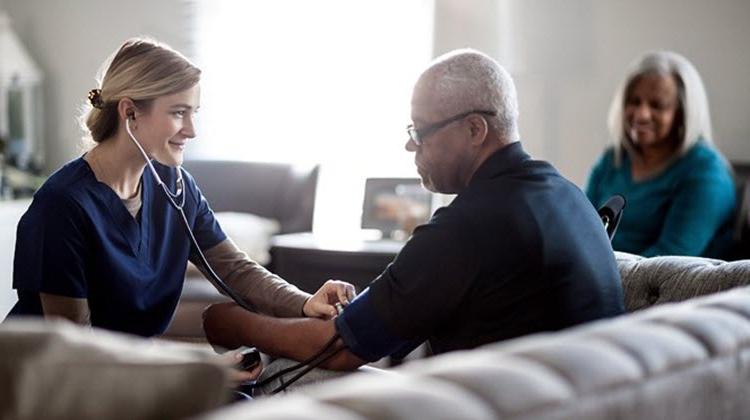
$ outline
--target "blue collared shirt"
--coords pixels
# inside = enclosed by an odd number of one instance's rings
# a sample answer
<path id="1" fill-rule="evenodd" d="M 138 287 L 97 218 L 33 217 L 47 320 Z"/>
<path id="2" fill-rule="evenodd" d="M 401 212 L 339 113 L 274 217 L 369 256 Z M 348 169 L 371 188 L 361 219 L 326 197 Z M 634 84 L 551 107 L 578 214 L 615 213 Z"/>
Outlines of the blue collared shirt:
<path id="1" fill-rule="evenodd" d="M 470 348 L 535 332 L 557 330 L 585 322 L 624 313 L 624 305 L 620 277 L 609 240 L 596 211 L 580 189 L 565 179 L 548 163 L 531 159 L 517 142 L 496 152 L 477 171 L 469 184 L 449 206 L 439 209 L 427 224 L 419 226 L 392 263 L 336 320 L 337 331 L 352 352 L 363 360 L 372 361 L 384 356 L 402 354 L 427 339 L 435 353 Z"/>

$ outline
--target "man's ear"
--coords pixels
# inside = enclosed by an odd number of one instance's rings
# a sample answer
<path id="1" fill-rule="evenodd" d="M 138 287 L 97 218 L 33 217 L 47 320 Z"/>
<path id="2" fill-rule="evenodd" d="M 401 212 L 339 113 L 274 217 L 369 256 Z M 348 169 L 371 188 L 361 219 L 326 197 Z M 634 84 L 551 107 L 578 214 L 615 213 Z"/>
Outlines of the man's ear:
<path id="1" fill-rule="evenodd" d="M 130 118 L 134 120 L 138 112 L 138 109 L 133 101 L 129 98 L 123 98 L 119 100 L 117 108 L 119 120 L 125 120 L 126 118 Z"/>
<path id="2" fill-rule="evenodd" d="M 487 137 L 489 130 L 488 122 L 485 118 L 477 114 L 472 114 L 467 119 L 468 124 L 469 122 L 469 126 L 471 141 L 470 139 L 471 144 L 477 146 L 481 146 L 484 142 Z"/>

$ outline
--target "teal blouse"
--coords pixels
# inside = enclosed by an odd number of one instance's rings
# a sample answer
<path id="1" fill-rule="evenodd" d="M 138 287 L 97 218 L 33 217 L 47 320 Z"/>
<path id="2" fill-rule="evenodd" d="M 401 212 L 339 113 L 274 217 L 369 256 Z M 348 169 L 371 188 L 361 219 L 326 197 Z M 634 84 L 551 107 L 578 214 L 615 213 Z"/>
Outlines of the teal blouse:
<path id="1" fill-rule="evenodd" d="M 614 249 L 645 256 L 666 255 L 684 255 L 721 257 L 731 246 L 731 230 L 736 198 L 735 185 L 729 168 L 717 150 L 700 141 L 684 155 L 656 176 L 638 182 L 632 179 L 628 154 L 623 152 L 622 165 L 614 167 L 614 151 L 611 147 L 602 155 L 592 170 L 586 188 L 586 193 L 590 201 L 598 208 L 613 194 L 622 194 L 627 202 L 619 227 L 612 243 Z"/>

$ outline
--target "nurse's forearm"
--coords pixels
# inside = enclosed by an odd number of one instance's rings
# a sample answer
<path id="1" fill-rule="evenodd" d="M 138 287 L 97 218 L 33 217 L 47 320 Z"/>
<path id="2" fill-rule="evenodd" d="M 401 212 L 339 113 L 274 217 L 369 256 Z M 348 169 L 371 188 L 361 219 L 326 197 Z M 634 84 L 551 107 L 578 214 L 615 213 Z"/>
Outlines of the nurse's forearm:
<path id="1" fill-rule="evenodd" d="M 40 293 L 40 299 L 45 319 L 64 318 L 82 325 L 90 325 L 90 310 L 88 304 L 87 299 L 83 298 L 74 298 L 63 296 L 44 293 Z"/>
<path id="2" fill-rule="evenodd" d="M 304 302 L 311 296 L 267 270 L 262 266 L 249 258 L 246 254 L 237 247 L 231 239 L 229 238 L 204 252 L 205 256 L 215 271 L 229 287 L 253 304 L 258 312 L 281 317 L 298 317 L 303 315 L 302 309 Z M 199 268 L 208 279 L 208 273 L 198 264 Z"/>
<path id="3" fill-rule="evenodd" d="M 249 312 L 232 303 L 214 304 L 204 312 L 204 328 L 208 339 L 212 344 L 231 349 L 241 346 L 252 346 L 267 354 L 301 361 L 310 357 L 322 349 L 336 333 L 333 321 L 307 318 L 274 318 Z M 320 366 L 328 369 L 339 370 L 352 370 L 366 363 L 345 349 Z M 339 348 L 344 345 L 339 338 L 332 348 Z"/>

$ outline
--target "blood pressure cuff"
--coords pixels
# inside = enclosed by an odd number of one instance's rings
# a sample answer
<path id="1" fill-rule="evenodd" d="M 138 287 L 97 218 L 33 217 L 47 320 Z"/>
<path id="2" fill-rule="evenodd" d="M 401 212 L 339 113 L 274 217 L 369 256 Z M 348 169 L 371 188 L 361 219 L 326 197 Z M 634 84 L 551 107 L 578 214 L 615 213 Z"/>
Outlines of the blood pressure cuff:
<path id="1" fill-rule="evenodd" d="M 335 325 L 338 333 L 351 352 L 361 359 L 370 362 L 376 361 L 386 356 L 401 358 L 413 350 L 425 340 L 421 339 L 406 339 L 398 337 L 390 332 L 387 326 L 378 316 L 375 310 L 367 288 L 355 298 L 335 320 Z"/>

